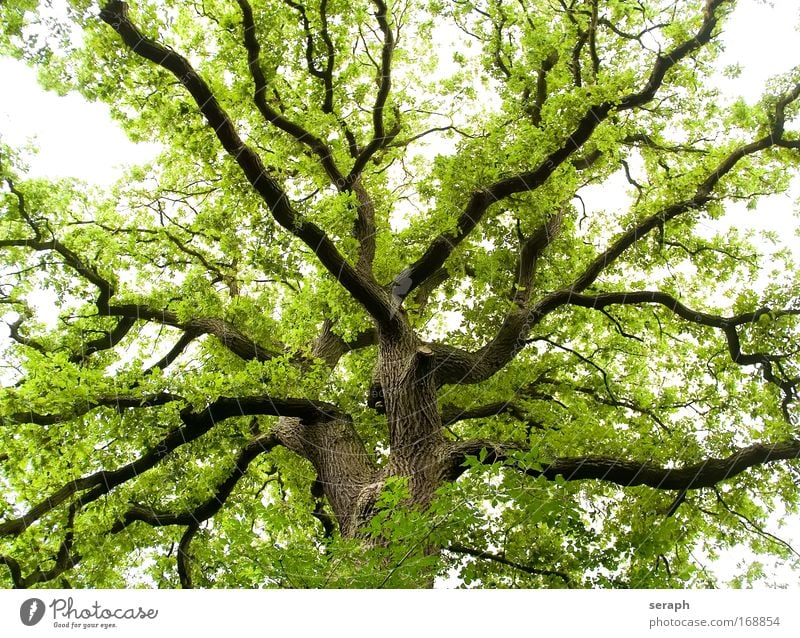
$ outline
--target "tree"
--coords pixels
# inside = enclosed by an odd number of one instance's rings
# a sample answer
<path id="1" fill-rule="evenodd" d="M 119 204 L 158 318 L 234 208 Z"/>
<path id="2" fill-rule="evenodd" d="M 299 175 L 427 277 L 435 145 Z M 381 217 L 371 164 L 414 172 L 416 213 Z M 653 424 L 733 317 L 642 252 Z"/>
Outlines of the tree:
<path id="1" fill-rule="evenodd" d="M 104 101 L 133 140 L 160 142 L 160 156 L 103 193 L 73 182 L 26 178 L 23 156 L 2 148 L 2 296 L 8 329 L 0 437 L 2 583 L 114 587 L 143 583 L 164 586 L 421 586 L 448 574 L 471 586 L 668 587 L 716 583 L 702 562 L 739 543 L 797 566 L 800 553 L 765 529 L 771 511 L 798 512 L 798 273 L 787 250 L 770 252 L 736 226 L 761 199 L 787 190 L 799 161 L 800 66 L 771 81 L 759 103 L 724 100 L 715 86 L 720 40 L 734 0 L 302 1 L 85 2 L 62 6 L 18 0 L 1 4 L 3 51 L 37 64 L 45 87 Z M 749 584 L 763 574 L 756 562 L 736 582 Z"/>

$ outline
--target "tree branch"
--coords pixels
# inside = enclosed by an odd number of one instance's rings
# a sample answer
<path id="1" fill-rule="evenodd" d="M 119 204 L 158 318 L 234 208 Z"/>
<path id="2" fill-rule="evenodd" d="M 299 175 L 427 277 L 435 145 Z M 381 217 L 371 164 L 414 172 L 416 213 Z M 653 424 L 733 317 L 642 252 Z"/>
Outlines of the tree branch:
<path id="1" fill-rule="evenodd" d="M 252 9 L 248 0 L 236 0 L 242 13 L 244 32 L 244 42 L 248 57 L 248 66 L 255 85 L 254 100 L 259 111 L 265 120 L 292 136 L 296 140 L 310 149 L 313 153 L 319 157 L 321 164 L 332 184 L 341 189 L 345 183 L 344 177 L 335 164 L 331 149 L 320 139 L 295 122 L 290 121 L 269 105 L 266 100 L 268 84 L 260 64 L 260 45 L 257 38 Z M 308 22 L 303 9 L 301 16 L 305 23 L 306 31 L 308 35 L 307 57 L 312 46 L 308 29 Z M 300 7 L 291 1 L 286 3 L 295 8 Z"/>
<path id="2" fill-rule="evenodd" d="M 549 294 L 527 310 L 515 308 L 508 313 L 494 339 L 474 353 L 442 345 L 434 345 L 440 360 L 448 359 L 438 372 L 442 383 L 475 383 L 487 379 L 509 362 L 522 348 L 531 329 L 546 316 L 564 305 L 580 305 L 582 291 L 594 283 L 598 277 L 628 249 L 654 229 L 686 212 L 700 208 L 711 200 L 713 190 L 719 182 L 743 158 L 779 144 L 784 131 L 784 109 L 800 96 L 800 83 L 779 99 L 771 132 L 751 143 L 740 146 L 723 158 L 698 186 L 693 197 L 671 205 L 646 218 L 616 239 L 609 248 L 597 256 L 572 284 Z M 664 305 L 671 304 L 682 317 L 689 313 L 699 318 L 697 324 L 710 319 L 703 313 L 692 313 L 672 299 L 667 299 Z M 402 273 L 405 289 L 412 289 L 420 283 L 414 278 L 413 267 Z M 659 293 L 643 292 L 619 294 L 641 294 L 640 302 L 663 303 Z M 728 328 L 726 332 L 733 356 L 738 338 L 734 329 Z M 737 362 L 751 361 L 738 355 Z M 758 360 L 752 359 L 752 363 L 763 363 L 763 357 Z"/>
<path id="3" fill-rule="evenodd" d="M 500 401 L 475 407 L 465 408 L 449 404 L 442 406 L 441 410 L 442 416 L 442 426 L 445 427 L 463 420 L 484 418 L 500 415 L 506 413 L 519 420 L 530 424 L 538 429 L 544 428 L 541 424 L 530 419 L 526 414 L 524 409 L 519 405 L 509 401 Z"/>
<path id="4" fill-rule="evenodd" d="M 384 112 L 391 89 L 392 79 L 391 71 L 392 57 L 395 45 L 395 39 L 388 18 L 388 8 L 384 0 L 371 0 L 376 8 L 375 16 L 383 37 L 380 62 L 377 81 L 378 89 L 372 111 L 373 129 L 373 137 L 360 153 L 356 159 L 352 168 L 346 179 L 348 184 L 353 184 L 359 177 L 367 163 L 377 151 L 389 144 L 399 134 L 399 124 L 391 131 L 386 132 Z"/>
<path id="5" fill-rule="evenodd" d="M 527 305 L 532 292 L 537 263 L 543 252 L 556 237 L 561 228 L 564 213 L 560 212 L 551 216 L 528 237 L 524 237 L 519 229 L 520 247 L 517 262 L 515 288 L 513 298 L 516 305 L 523 307 Z"/>
<path id="6" fill-rule="evenodd" d="M 637 305 L 645 303 L 655 303 L 663 306 L 687 321 L 700 325 L 721 329 L 726 336 L 729 352 L 732 360 L 739 365 L 762 365 L 764 378 L 782 389 L 790 402 L 794 397 L 798 380 L 790 379 L 779 379 L 774 373 L 772 364 L 785 357 L 778 355 L 762 353 L 743 354 L 736 326 L 757 322 L 766 315 L 772 320 L 785 316 L 800 316 L 800 310 L 796 309 L 771 310 L 765 307 L 757 310 L 728 317 L 724 317 L 690 309 L 669 294 L 658 291 L 636 291 L 634 292 L 614 292 L 592 295 L 570 292 L 563 293 L 563 304 L 601 310 L 610 305 Z M 783 410 L 789 423 L 788 414 Z"/>
<path id="7" fill-rule="evenodd" d="M 791 544 L 776 536 L 766 531 L 749 517 L 741 513 L 734 510 L 726 503 L 716 485 L 713 490 L 718 501 L 723 508 L 730 514 L 738 518 L 744 523 L 745 527 L 762 537 L 770 541 L 783 547 L 797 557 L 800 558 L 800 553 Z"/>
<path id="8" fill-rule="evenodd" d="M 180 584 L 183 589 L 190 589 L 194 587 L 191 572 L 191 565 L 192 558 L 189 552 L 189 548 L 192 541 L 200 528 L 198 522 L 192 522 L 187 527 L 179 543 L 176 558 Z"/>
<path id="9" fill-rule="evenodd" d="M 285 192 L 267 170 L 257 153 L 241 139 L 229 117 L 205 82 L 184 57 L 145 35 L 129 20 L 126 3 L 115 0 L 110 0 L 100 13 L 100 17 L 116 31 L 132 52 L 168 71 L 187 89 L 225 150 L 239 166 L 252 186 L 268 206 L 277 222 L 305 243 L 334 277 L 377 321 L 389 325 L 393 319 L 392 309 L 387 296 L 377 285 L 364 279 L 344 258 L 324 231 L 295 212 Z M 255 49 L 249 54 L 252 61 Z"/>
<path id="10" fill-rule="evenodd" d="M 172 451 L 195 440 L 213 428 L 219 422 L 230 417 L 262 415 L 296 417 L 306 424 L 318 423 L 330 418 L 344 418 L 334 405 L 307 399 L 275 399 L 265 396 L 256 397 L 234 398 L 221 397 L 199 412 L 192 412 L 188 407 L 181 411 L 180 416 L 185 425 L 172 430 L 149 451 L 134 461 L 115 470 L 102 470 L 83 478 L 74 480 L 64 485 L 20 517 L 0 523 L 0 536 L 18 535 L 37 520 L 77 493 L 86 492 L 75 501 L 81 505 L 95 501 L 119 485 L 139 476 L 153 467 Z"/>
<path id="11" fill-rule="evenodd" d="M 532 575 L 557 577 L 564 581 L 564 583 L 569 584 L 570 580 L 568 575 L 562 572 L 554 570 L 535 568 L 512 561 L 506 558 L 504 553 L 500 554 L 489 552 L 485 550 L 479 550 L 468 547 L 461 544 L 455 543 L 446 547 L 444 551 L 471 556 L 479 559 L 488 560 L 502 564 Z"/>
<path id="12" fill-rule="evenodd" d="M 794 89 L 782 97 L 776 110 L 775 121 L 770 132 L 754 142 L 740 146 L 727 155 L 707 176 L 699 185 L 691 198 L 674 204 L 646 218 L 614 241 L 608 249 L 596 257 L 585 270 L 566 291 L 570 293 L 581 292 L 594 282 L 604 270 L 618 259 L 625 251 L 655 228 L 661 227 L 667 222 L 688 211 L 699 209 L 711 200 L 712 192 L 722 178 L 730 172 L 741 159 L 776 145 L 782 139 L 784 130 L 783 111 L 786 105 L 800 97 L 800 83 Z"/>
<path id="13" fill-rule="evenodd" d="M 133 505 L 111 529 L 111 533 L 118 533 L 137 521 L 143 522 L 151 526 L 156 527 L 175 525 L 185 525 L 189 526 L 195 523 L 200 523 L 211 518 L 219 512 L 239 481 L 245 474 L 250 463 L 261 454 L 268 452 L 280 444 L 278 438 L 271 434 L 261 434 L 251 441 L 242 449 L 235 462 L 234 468 L 227 478 L 218 485 L 213 495 L 192 510 L 176 514 L 165 512 L 158 512 L 152 508 L 139 505 Z"/>
<path id="14" fill-rule="evenodd" d="M 686 57 L 710 41 L 718 20 L 715 10 L 732 0 L 707 0 L 702 25 L 694 36 L 666 53 L 657 57 L 645 87 L 641 91 L 630 94 L 617 102 L 605 102 L 589 107 L 560 147 L 548 154 L 535 169 L 504 179 L 473 193 L 457 221 L 455 231 L 442 234 L 435 238 L 421 257 L 394 279 L 396 285 L 401 278 L 411 282 L 403 297 L 420 285 L 443 265 L 454 249 L 476 228 L 491 205 L 513 194 L 537 189 L 577 150 L 581 148 L 597 128 L 611 113 L 632 109 L 643 105 L 652 100 L 663 81 L 666 73 Z"/>
<path id="15" fill-rule="evenodd" d="M 616 458 L 593 456 L 559 458 L 538 468 L 521 467 L 511 459 L 513 453 L 525 449 L 517 444 L 501 444 L 488 440 L 475 440 L 450 443 L 449 479 L 454 480 L 466 470 L 463 464 L 468 456 L 477 456 L 483 449 L 488 451 L 483 464 L 507 461 L 514 467 L 533 477 L 543 477 L 554 482 L 558 476 L 567 481 L 586 480 L 600 480 L 626 487 L 643 485 L 662 490 L 691 490 L 714 486 L 735 476 L 752 467 L 783 460 L 800 460 L 800 440 L 792 439 L 786 441 L 763 444 L 759 443 L 737 449 L 729 456 L 721 459 L 709 458 L 693 464 L 673 468 L 657 466 L 648 461 L 633 461 Z"/>

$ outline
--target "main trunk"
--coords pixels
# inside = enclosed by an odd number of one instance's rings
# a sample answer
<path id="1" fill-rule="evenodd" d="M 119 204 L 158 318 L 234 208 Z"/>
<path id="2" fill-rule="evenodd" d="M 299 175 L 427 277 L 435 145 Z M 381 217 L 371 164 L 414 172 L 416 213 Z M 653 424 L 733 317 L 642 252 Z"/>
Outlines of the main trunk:
<path id="1" fill-rule="evenodd" d="M 379 361 L 380 377 L 387 420 L 390 448 L 390 455 L 386 470 L 387 476 L 399 476 L 408 478 L 411 504 L 423 508 L 429 504 L 434 492 L 442 482 L 441 469 L 437 459 L 445 441 L 442 432 L 441 419 L 437 403 L 435 375 L 435 360 L 431 350 L 420 342 L 410 328 L 403 326 L 404 330 L 379 335 Z"/>
<path id="2" fill-rule="evenodd" d="M 424 510 L 429 505 L 436 490 L 446 479 L 447 472 L 443 458 L 446 442 L 442 434 L 441 419 L 437 403 L 435 374 L 436 368 L 433 352 L 418 339 L 404 318 L 400 317 L 391 330 L 381 331 L 378 340 L 378 359 L 377 374 L 380 384 L 388 431 L 389 455 L 387 462 L 378 466 L 365 448 L 351 420 L 344 416 L 313 424 L 303 424 L 297 419 L 282 419 L 275 431 L 285 445 L 310 461 L 317 471 L 317 483 L 322 489 L 344 536 L 357 536 L 374 513 L 374 506 L 389 476 L 406 478 L 410 494 L 407 505 Z M 330 355 L 331 339 L 324 333 L 314 347 L 318 357 L 324 352 L 328 361 L 334 365 L 337 358 Z"/>

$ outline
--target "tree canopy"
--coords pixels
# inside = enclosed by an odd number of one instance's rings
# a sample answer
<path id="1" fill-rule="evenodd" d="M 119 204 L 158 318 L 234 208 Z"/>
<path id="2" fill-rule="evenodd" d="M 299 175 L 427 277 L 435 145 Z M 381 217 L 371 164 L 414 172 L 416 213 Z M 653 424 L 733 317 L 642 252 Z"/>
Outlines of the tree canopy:
<path id="1" fill-rule="evenodd" d="M 736 545 L 798 568 L 798 551 L 767 527 L 771 515 L 798 514 L 799 271 L 789 252 L 742 228 L 751 215 L 780 216 L 789 235 L 795 222 L 785 197 L 800 160 L 800 60 L 780 60 L 759 101 L 727 99 L 720 90 L 722 38 L 736 0 L 235 0 L 56 2 L 0 2 L 0 52 L 36 65 L 45 88 L 104 102 L 132 140 L 159 143 L 159 156 L 107 189 L 29 176 L 23 152 L 0 147 L 0 310 L 7 325 L 0 377 L 0 581 L 4 586 L 409 587 L 445 583 L 479 587 L 673 587 L 718 585 L 707 563 Z M 749 585 L 766 576 L 762 562 L 751 561 L 734 582 Z"/>

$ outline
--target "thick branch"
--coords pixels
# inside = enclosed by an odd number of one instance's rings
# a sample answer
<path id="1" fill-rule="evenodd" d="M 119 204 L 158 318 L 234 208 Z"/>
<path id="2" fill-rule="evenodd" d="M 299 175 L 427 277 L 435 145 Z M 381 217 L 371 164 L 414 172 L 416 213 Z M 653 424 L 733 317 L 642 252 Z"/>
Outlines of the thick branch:
<path id="1" fill-rule="evenodd" d="M 10 556 L 0 555 L 0 564 L 4 564 L 8 567 L 14 588 L 16 589 L 20 589 L 24 588 L 21 568 L 18 562 Z"/>
<path id="2" fill-rule="evenodd" d="M 162 370 L 167 367 L 181 355 L 196 337 L 196 335 L 188 332 L 184 332 L 167 354 L 166 354 L 158 361 L 153 364 L 145 371 L 145 375 L 154 370 Z"/>
<path id="3" fill-rule="evenodd" d="M 60 545 L 56 556 L 54 565 L 46 570 L 38 568 L 22 580 L 21 585 L 24 588 L 29 588 L 37 584 L 47 582 L 53 580 L 66 571 L 73 568 L 83 558 L 80 554 L 73 551 L 74 537 L 74 520 L 78 507 L 74 505 L 69 508 L 68 517 L 64 539 Z"/>
<path id="4" fill-rule="evenodd" d="M 119 343 L 130 331 L 136 322 L 136 318 L 126 317 L 122 317 L 111 331 L 104 332 L 102 336 L 88 342 L 82 346 L 81 353 L 72 357 L 72 362 L 79 362 L 84 360 L 89 356 L 97 352 L 110 349 Z"/>
<path id="5" fill-rule="evenodd" d="M 589 107 L 560 147 L 550 153 L 533 170 L 496 182 L 487 188 L 474 192 L 458 219 L 455 231 L 442 234 L 436 237 L 422 256 L 400 275 L 411 281 L 406 294 L 421 284 L 442 266 L 455 248 L 476 228 L 491 205 L 513 194 L 537 189 L 577 150 L 583 147 L 598 126 L 612 113 L 639 107 L 653 99 L 667 72 L 686 57 L 710 41 L 717 23 L 716 9 L 731 0 L 707 0 L 703 23 L 694 37 L 657 57 L 646 85 L 641 91 L 628 95 L 616 103 L 606 102 Z"/>
<path id="6" fill-rule="evenodd" d="M 559 476 L 568 481 L 583 480 L 598 480 L 610 482 L 625 487 L 643 485 L 664 490 L 684 490 L 710 487 L 733 477 L 752 467 L 783 460 L 797 460 L 800 456 L 800 440 L 793 439 L 781 442 L 753 445 L 739 449 L 724 459 L 709 458 L 693 464 L 677 468 L 659 467 L 648 461 L 633 461 L 616 458 L 590 456 L 559 458 L 538 468 L 524 468 L 510 461 L 511 465 L 531 476 L 555 480 Z M 488 464 L 500 461 L 508 461 L 512 452 L 522 450 L 522 446 L 499 444 L 485 439 L 450 443 L 450 478 L 455 479 L 465 471 L 464 462 L 468 456 L 476 456 L 484 449 L 488 451 L 484 462 Z"/>
<path id="7" fill-rule="evenodd" d="M 58 240 L 40 241 L 16 239 L 0 240 L 0 248 L 9 247 L 26 247 L 36 251 L 54 251 L 62 257 L 65 263 L 82 277 L 98 288 L 99 294 L 96 304 L 101 313 L 107 310 L 110 298 L 114 295 L 114 286 L 108 279 L 104 277 L 92 266 L 88 264 L 75 253 Z"/>
<path id="8" fill-rule="evenodd" d="M 74 410 L 64 413 L 46 414 L 30 411 L 8 414 L 0 418 L 0 425 L 4 426 L 16 423 L 29 423 L 39 425 L 50 425 L 67 421 L 84 415 L 99 407 L 111 407 L 122 413 L 128 409 L 133 409 L 160 406 L 177 401 L 183 401 L 181 397 L 168 393 L 161 393 L 142 397 L 114 396 L 98 397 L 91 401 L 81 400 Z"/>
<path id="9" fill-rule="evenodd" d="M 378 322 L 391 323 L 392 313 L 387 297 L 373 282 L 365 281 L 345 259 L 322 229 L 298 215 L 291 205 L 286 193 L 270 175 L 257 153 L 241 139 L 230 118 L 208 86 L 184 57 L 145 35 L 129 20 L 126 3 L 114 0 L 105 5 L 99 16 L 120 35 L 124 43 L 136 54 L 173 74 L 189 92 L 225 150 L 237 163 L 252 186 L 267 204 L 278 223 L 305 243 L 314 253 L 325 267 L 339 282 Z"/>
<path id="10" fill-rule="evenodd" d="M 772 364 L 784 358 L 780 355 L 761 353 L 746 354 L 742 352 L 738 333 L 736 327 L 744 324 L 758 322 L 760 318 L 767 316 L 772 320 L 785 316 L 800 316 L 800 310 L 790 309 L 773 311 L 768 308 L 761 308 L 757 310 L 728 317 L 724 317 L 690 309 L 669 294 L 657 291 L 614 292 L 591 295 L 568 292 L 563 292 L 562 299 L 565 304 L 600 310 L 610 305 L 636 305 L 644 303 L 653 303 L 660 304 L 687 321 L 701 325 L 721 329 L 725 335 L 731 359 L 739 365 L 762 365 L 764 378 L 782 389 L 788 402 L 794 398 L 797 380 L 778 378 L 774 373 Z"/>
<path id="11" fill-rule="evenodd" d="M 357 219 L 354 230 L 354 234 L 359 243 L 359 248 L 357 266 L 359 272 L 366 277 L 372 278 L 372 268 L 376 251 L 376 238 L 375 207 L 373 199 L 363 185 L 360 178 L 353 183 L 353 190 L 357 199 Z"/>
<path id="12" fill-rule="evenodd" d="M 277 399 L 262 397 L 231 398 L 223 397 L 213 402 L 202 411 L 194 413 L 187 407 L 180 415 L 184 425 L 171 431 L 149 451 L 134 461 L 115 470 L 102 470 L 86 477 L 69 482 L 32 508 L 21 517 L 0 523 L 0 536 L 15 535 L 19 534 L 41 517 L 77 493 L 87 491 L 76 501 L 83 505 L 95 501 L 119 485 L 135 478 L 153 467 L 173 450 L 195 440 L 213 428 L 219 422 L 230 417 L 260 415 L 296 417 L 309 424 L 314 424 L 332 418 L 342 418 L 341 413 L 331 404 L 304 399 Z"/>
<path id="13" fill-rule="evenodd" d="M 772 130 L 767 134 L 755 141 L 738 147 L 726 156 L 708 175 L 704 181 L 700 183 L 692 197 L 672 205 L 648 217 L 616 239 L 608 249 L 596 257 L 592 262 L 567 290 L 570 293 L 581 292 L 589 286 L 631 246 L 656 228 L 662 227 L 665 223 L 686 212 L 700 208 L 710 201 L 714 189 L 722 178 L 726 175 L 744 158 L 776 145 L 781 141 L 784 133 L 783 110 L 787 104 L 797 99 L 800 94 L 800 83 L 780 100 Z"/>
<path id="14" fill-rule="evenodd" d="M 199 523 L 191 522 L 182 536 L 178 546 L 177 555 L 177 568 L 179 576 L 179 580 L 182 588 L 187 589 L 193 588 L 193 580 L 191 574 L 191 564 L 192 558 L 189 552 L 189 548 L 192 541 L 199 530 Z"/>
<path id="15" fill-rule="evenodd" d="M 571 285 L 549 294 L 528 310 L 514 308 L 508 314 L 493 340 L 475 352 L 469 352 L 438 344 L 434 347 L 440 360 L 445 362 L 439 373 L 441 383 L 474 383 L 487 379 L 511 360 L 524 347 L 529 331 L 547 315 L 565 305 L 625 303 L 626 294 L 637 303 L 650 302 L 668 306 L 677 314 L 695 322 L 725 329 L 730 344 L 736 344 L 735 328 L 724 319 L 692 311 L 665 294 L 647 291 L 636 293 L 608 293 L 598 296 L 584 297 L 580 293 L 594 283 L 599 276 L 627 250 L 651 231 L 682 214 L 702 207 L 711 200 L 713 190 L 721 179 L 744 158 L 778 144 L 783 134 L 782 104 L 786 105 L 800 96 L 800 85 L 797 85 L 780 100 L 772 131 L 754 142 L 738 147 L 726 156 L 706 177 L 697 188 L 693 197 L 671 205 L 646 218 L 616 239 L 607 250 L 597 256 Z M 761 309 L 754 314 L 745 314 L 733 319 L 742 323 L 751 322 L 766 311 Z M 736 362 L 748 361 L 739 357 Z M 751 362 L 761 363 L 763 358 Z M 731 346 L 732 353 L 737 349 Z"/>

